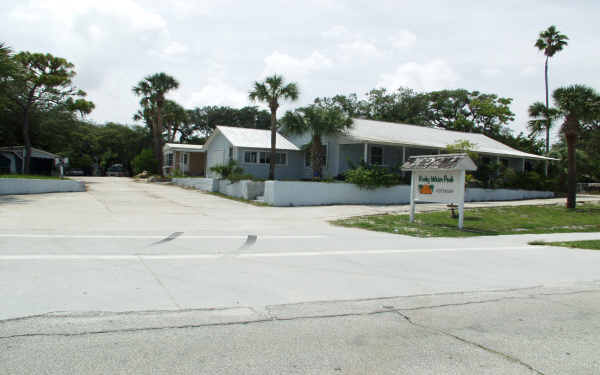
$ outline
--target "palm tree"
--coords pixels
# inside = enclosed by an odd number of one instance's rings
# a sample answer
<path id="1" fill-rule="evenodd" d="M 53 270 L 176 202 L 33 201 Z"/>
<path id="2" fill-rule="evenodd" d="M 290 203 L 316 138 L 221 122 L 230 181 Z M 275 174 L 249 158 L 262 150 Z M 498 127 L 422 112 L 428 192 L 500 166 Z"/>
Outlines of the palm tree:
<path id="1" fill-rule="evenodd" d="M 548 124 L 550 124 L 550 129 L 552 126 L 552 122 L 557 119 L 560 115 L 560 111 L 553 107 L 547 107 L 544 103 L 540 102 L 536 102 L 529 106 L 528 111 L 529 115 L 532 119 L 528 121 L 528 128 L 530 132 L 530 136 L 534 135 L 538 135 L 544 133 L 548 128 Z"/>
<path id="2" fill-rule="evenodd" d="M 299 94 L 299 90 L 296 83 L 290 83 L 286 85 L 282 76 L 276 74 L 266 78 L 264 82 L 254 82 L 254 87 L 249 93 L 250 100 L 255 101 L 259 101 L 267 103 L 271 112 L 271 143 L 269 179 L 273 180 L 275 176 L 276 150 L 276 145 L 277 123 L 276 113 L 279 106 L 279 99 L 285 99 L 294 101 L 298 99 Z"/>
<path id="3" fill-rule="evenodd" d="M 162 72 L 153 75 L 147 76 L 132 89 L 136 95 L 141 96 L 140 103 L 144 111 L 148 111 L 151 116 L 151 120 L 153 139 L 153 149 L 157 164 L 157 169 L 162 176 L 164 174 L 162 169 L 163 159 L 162 151 L 163 109 L 165 102 L 165 94 L 169 91 L 179 87 L 178 81 L 174 78 Z"/>
<path id="4" fill-rule="evenodd" d="M 587 122 L 592 121 L 599 116 L 600 110 L 600 96 L 592 88 L 582 85 L 570 85 L 572 86 L 563 87 L 556 89 L 553 94 L 555 104 L 564 120 L 561 129 L 566 138 L 568 150 L 568 185 L 567 208 L 574 209 L 576 205 L 576 162 L 575 151 L 578 133 L 583 125 Z"/>
<path id="5" fill-rule="evenodd" d="M 548 65 L 549 59 L 568 45 L 567 39 L 569 39 L 565 34 L 560 34 L 555 25 L 551 25 L 547 30 L 540 32 L 539 36 L 535 44 L 538 49 L 543 52 L 546 57 L 545 62 L 545 97 L 546 109 L 549 109 L 548 78 Z M 546 132 L 546 153 L 549 153 L 549 135 L 551 124 L 551 119 L 547 117 Z"/>
<path id="6" fill-rule="evenodd" d="M 319 178 L 322 176 L 322 170 L 324 162 L 324 156 L 322 152 L 322 136 L 332 136 L 345 134 L 348 129 L 352 126 L 352 120 L 347 113 L 342 110 L 338 107 L 318 105 L 312 105 L 298 109 L 293 112 L 288 111 L 282 120 L 284 132 L 295 134 L 301 134 L 309 131 L 311 135 L 310 153 L 311 157 L 311 165 L 314 177 Z"/>

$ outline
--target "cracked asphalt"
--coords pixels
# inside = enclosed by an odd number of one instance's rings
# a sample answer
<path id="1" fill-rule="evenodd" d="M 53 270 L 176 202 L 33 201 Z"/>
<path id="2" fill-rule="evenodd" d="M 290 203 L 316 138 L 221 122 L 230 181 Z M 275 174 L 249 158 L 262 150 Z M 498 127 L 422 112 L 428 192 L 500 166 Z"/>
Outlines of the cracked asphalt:
<path id="1" fill-rule="evenodd" d="M 0 196 L 0 374 L 140 374 L 500 374 L 600 374 L 600 252 L 526 245 L 533 239 L 553 240 L 558 235 L 526 235 L 460 239 L 422 239 L 329 226 L 326 221 L 336 217 L 405 210 L 403 206 L 370 207 L 350 206 L 286 208 L 257 207 L 171 186 L 139 183 L 119 178 L 89 178 L 87 193 Z M 599 239 L 599 233 L 561 234 L 563 239 Z"/>

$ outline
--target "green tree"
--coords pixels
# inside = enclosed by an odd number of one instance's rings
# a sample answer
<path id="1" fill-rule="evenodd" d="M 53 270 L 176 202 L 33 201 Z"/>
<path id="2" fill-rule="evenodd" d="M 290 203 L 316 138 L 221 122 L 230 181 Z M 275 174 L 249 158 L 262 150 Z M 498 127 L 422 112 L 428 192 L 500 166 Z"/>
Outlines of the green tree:
<path id="1" fill-rule="evenodd" d="M 146 77 L 135 86 L 132 89 L 135 94 L 141 97 L 140 102 L 142 109 L 142 113 L 146 113 L 150 117 L 153 139 L 153 149 L 158 169 L 163 176 L 163 168 L 162 170 L 163 158 L 162 152 L 163 140 L 162 136 L 163 128 L 163 108 L 165 104 L 165 97 L 166 93 L 179 87 L 179 82 L 174 78 L 166 74 L 161 72 Z"/>
<path id="2" fill-rule="evenodd" d="M 311 134 L 310 154 L 311 156 L 311 166 L 315 177 L 320 178 L 322 175 L 322 170 L 324 162 L 322 139 L 323 136 L 332 136 L 344 134 L 352 125 L 352 119 L 343 111 L 339 108 L 332 106 L 326 106 L 322 104 L 314 104 L 309 106 L 297 109 L 293 112 L 289 111 L 282 117 L 283 131 L 292 134 L 301 134 L 307 132 Z"/>
<path id="3" fill-rule="evenodd" d="M 563 87 L 556 89 L 553 94 L 554 101 L 564 120 L 561 129 L 567 142 L 568 154 L 568 182 L 567 207 L 573 210 L 576 206 L 576 185 L 577 181 L 576 166 L 576 145 L 578 135 L 582 128 L 584 123 L 598 119 L 598 113 L 600 110 L 600 96 L 592 88 L 582 85 L 570 85 L 572 86 Z"/>
<path id="4" fill-rule="evenodd" d="M 535 46 L 538 50 L 542 51 L 546 57 L 545 62 L 545 101 L 547 112 L 549 112 L 549 101 L 548 78 L 548 67 L 549 59 L 568 45 L 568 37 L 562 34 L 557 30 L 556 26 L 552 25 L 547 29 L 541 32 L 540 33 L 536 41 Z M 551 120 L 548 116 L 546 127 L 546 153 L 549 152 L 549 135 L 551 124 Z"/>
<path id="5" fill-rule="evenodd" d="M 9 96 L 18 108 L 21 114 L 23 139 L 25 147 L 25 154 L 24 173 L 29 173 L 31 156 L 30 117 L 35 110 L 45 110 L 58 107 L 71 112 L 79 112 L 83 115 L 91 112 L 94 107 L 93 103 L 85 100 L 86 93 L 72 86 L 72 79 L 75 75 L 74 65 L 65 59 L 48 54 L 21 52 L 14 56 L 14 60 L 18 67 L 18 71 L 11 79 L 9 91 Z"/>
<path id="6" fill-rule="evenodd" d="M 298 99 L 299 94 L 299 90 L 296 83 L 285 84 L 283 77 L 276 74 L 266 78 L 264 82 L 254 82 L 253 88 L 249 93 L 250 100 L 264 102 L 268 105 L 271 112 L 271 143 L 269 179 L 273 180 L 275 176 L 276 154 L 276 145 L 277 123 L 276 113 L 279 107 L 279 102 L 281 99 L 294 101 Z"/>
<path id="7" fill-rule="evenodd" d="M 528 113 L 531 118 L 528 122 L 528 127 L 531 136 L 539 135 L 548 131 L 552 126 L 553 121 L 557 119 L 560 114 L 558 109 L 548 106 L 541 102 L 536 102 L 528 107 Z M 545 141 L 548 142 L 548 139 Z"/>

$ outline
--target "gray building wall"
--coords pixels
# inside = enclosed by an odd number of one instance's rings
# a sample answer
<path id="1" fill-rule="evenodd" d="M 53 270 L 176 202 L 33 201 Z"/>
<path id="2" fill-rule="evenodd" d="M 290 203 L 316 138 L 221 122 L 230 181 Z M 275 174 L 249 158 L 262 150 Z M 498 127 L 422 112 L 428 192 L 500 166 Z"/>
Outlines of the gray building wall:
<path id="1" fill-rule="evenodd" d="M 219 132 L 213 139 L 206 149 L 206 177 L 216 177 L 219 175 L 209 169 L 213 166 L 227 164 L 229 160 L 229 148 L 232 147 L 231 143 Z"/>
<path id="2" fill-rule="evenodd" d="M 275 179 L 292 180 L 303 178 L 304 158 L 304 152 L 302 151 L 281 150 L 280 152 L 287 153 L 287 165 L 276 165 L 275 172 Z M 269 152 L 269 149 L 243 148 L 237 148 L 237 161 L 239 166 L 243 169 L 245 174 L 249 174 L 257 178 L 267 179 L 269 175 L 269 164 L 263 164 L 245 163 L 244 156 L 245 151 L 250 151 Z"/>

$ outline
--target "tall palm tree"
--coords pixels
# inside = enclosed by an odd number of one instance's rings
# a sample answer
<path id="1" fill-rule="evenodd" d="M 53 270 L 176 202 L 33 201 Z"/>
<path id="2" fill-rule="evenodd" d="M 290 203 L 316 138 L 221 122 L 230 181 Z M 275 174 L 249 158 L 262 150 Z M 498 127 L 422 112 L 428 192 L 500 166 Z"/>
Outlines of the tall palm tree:
<path id="1" fill-rule="evenodd" d="M 288 133 L 295 134 L 301 134 L 307 132 L 311 134 L 310 154 L 311 156 L 311 165 L 313 172 L 313 177 L 320 178 L 322 175 L 322 171 L 324 160 L 322 141 L 321 137 L 326 136 L 343 135 L 352 125 L 352 120 L 347 113 L 338 107 L 314 104 L 309 106 L 295 110 L 294 112 L 288 111 L 282 119 L 283 126 L 283 130 Z"/>
<path id="2" fill-rule="evenodd" d="M 561 129 L 566 138 L 568 150 L 568 184 L 567 207 L 573 210 L 576 206 L 576 160 L 575 156 L 577 137 L 582 126 L 587 122 L 592 121 L 600 115 L 600 95 L 592 88 L 582 85 L 570 85 L 572 86 L 563 87 L 556 89 L 553 94 L 555 104 L 564 120 Z"/>
<path id="3" fill-rule="evenodd" d="M 549 110 L 548 67 L 549 59 L 568 45 L 567 41 L 569 38 L 565 35 L 560 33 L 556 28 L 556 26 L 552 25 L 548 29 L 541 32 L 540 33 L 535 45 L 540 51 L 543 51 L 546 57 L 545 62 L 545 97 L 546 109 Z M 551 124 L 551 119 L 547 117 L 546 132 L 546 153 L 549 153 L 549 136 Z"/>
<path id="4" fill-rule="evenodd" d="M 551 128 L 553 121 L 560 117 L 560 111 L 553 107 L 547 107 L 544 103 L 540 102 L 536 102 L 528 107 L 528 113 L 531 119 L 528 122 L 528 128 L 530 132 L 530 136 L 533 135 L 538 135 L 544 133 L 548 127 L 549 123 Z"/>
<path id="5" fill-rule="evenodd" d="M 298 99 L 299 91 L 297 84 L 292 82 L 286 85 L 282 76 L 276 74 L 267 78 L 262 82 L 254 82 L 253 88 L 249 93 L 250 100 L 264 102 L 268 105 L 271 112 L 271 145 L 269 179 L 273 180 L 275 176 L 276 154 L 276 145 L 277 123 L 276 113 L 279 106 L 279 100 L 284 99 L 294 101 Z"/>
<path id="6" fill-rule="evenodd" d="M 157 164 L 157 169 L 161 175 L 165 174 L 162 167 L 163 163 L 162 147 L 163 141 L 162 137 L 163 125 L 163 109 L 165 102 L 165 96 L 167 92 L 179 87 L 179 82 L 173 77 L 161 72 L 146 77 L 131 89 L 136 95 L 141 96 L 140 103 L 143 109 L 148 111 L 151 115 L 151 120 L 153 139 L 153 149 Z"/>

